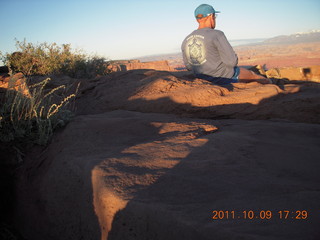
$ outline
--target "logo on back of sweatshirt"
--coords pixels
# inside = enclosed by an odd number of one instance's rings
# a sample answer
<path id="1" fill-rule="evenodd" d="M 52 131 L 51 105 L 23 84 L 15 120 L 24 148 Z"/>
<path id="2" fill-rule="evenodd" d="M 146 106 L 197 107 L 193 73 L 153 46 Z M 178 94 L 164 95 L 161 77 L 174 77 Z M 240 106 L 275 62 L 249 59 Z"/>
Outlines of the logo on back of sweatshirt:
<path id="1" fill-rule="evenodd" d="M 198 35 L 193 35 L 187 38 L 185 48 L 186 56 L 188 60 L 189 64 L 194 65 L 201 65 L 206 62 L 206 55 L 204 43 L 204 36 Z"/>

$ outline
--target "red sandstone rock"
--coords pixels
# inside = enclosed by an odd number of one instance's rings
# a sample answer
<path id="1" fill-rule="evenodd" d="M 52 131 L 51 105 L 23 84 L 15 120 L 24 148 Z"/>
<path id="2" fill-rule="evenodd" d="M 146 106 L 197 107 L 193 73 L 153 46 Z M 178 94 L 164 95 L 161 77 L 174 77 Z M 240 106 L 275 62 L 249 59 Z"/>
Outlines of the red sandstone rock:
<path id="1" fill-rule="evenodd" d="M 26 79 L 22 73 L 18 73 L 12 76 L 12 77 L 6 74 L 0 76 L 0 89 L 2 89 L 1 93 L 7 90 L 8 89 L 15 90 L 21 92 L 26 96 L 30 96 L 29 90 L 26 83 Z M 3 90 L 4 88 L 4 91 Z"/>
<path id="2" fill-rule="evenodd" d="M 265 71 L 268 78 L 286 78 L 290 80 L 296 80 L 320 82 L 320 66 L 313 66 L 309 67 L 296 67 L 280 68 L 276 68 L 270 69 L 269 71 Z"/>

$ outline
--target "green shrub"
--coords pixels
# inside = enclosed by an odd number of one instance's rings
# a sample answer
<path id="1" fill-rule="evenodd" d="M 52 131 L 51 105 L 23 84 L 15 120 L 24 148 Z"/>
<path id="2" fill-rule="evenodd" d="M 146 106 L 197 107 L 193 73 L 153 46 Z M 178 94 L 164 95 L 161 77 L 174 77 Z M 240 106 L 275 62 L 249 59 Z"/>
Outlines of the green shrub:
<path id="1" fill-rule="evenodd" d="M 36 75 L 65 74 L 74 77 L 93 77 L 97 75 L 105 75 L 110 73 L 109 67 L 109 62 L 104 58 L 96 57 L 98 56 L 89 57 L 80 50 L 73 50 L 70 44 L 63 44 L 60 46 L 55 43 L 50 44 L 45 42 L 46 43 L 35 44 L 26 42 L 26 40 L 22 41 L 16 41 L 16 45 L 17 51 L 13 53 L 2 55 L 2 58 L 5 64 L 11 67 L 14 72 L 22 72 L 25 76 Z"/>

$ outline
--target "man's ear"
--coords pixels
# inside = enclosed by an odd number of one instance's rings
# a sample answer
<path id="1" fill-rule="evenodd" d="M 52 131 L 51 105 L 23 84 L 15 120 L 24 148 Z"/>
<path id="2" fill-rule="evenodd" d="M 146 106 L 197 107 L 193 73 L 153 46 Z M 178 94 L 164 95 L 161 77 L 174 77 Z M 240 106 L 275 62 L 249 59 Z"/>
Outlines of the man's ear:
<path id="1" fill-rule="evenodd" d="M 203 17 L 201 18 L 197 18 L 198 23 L 207 21 L 208 17 Z M 201 15 L 203 14 L 200 14 L 197 16 Z"/>

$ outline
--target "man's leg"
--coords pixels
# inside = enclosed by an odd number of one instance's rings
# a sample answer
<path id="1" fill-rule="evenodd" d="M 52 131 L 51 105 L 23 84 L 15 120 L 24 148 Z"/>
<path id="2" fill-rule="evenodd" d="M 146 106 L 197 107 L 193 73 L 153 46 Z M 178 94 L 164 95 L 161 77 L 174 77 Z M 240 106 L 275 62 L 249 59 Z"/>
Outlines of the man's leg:
<path id="1" fill-rule="evenodd" d="M 271 80 L 264 77 L 260 75 L 256 74 L 252 71 L 249 70 L 245 68 L 240 68 L 239 81 L 240 82 L 248 83 L 249 82 L 258 82 L 264 84 L 269 84 L 273 82 Z"/>

